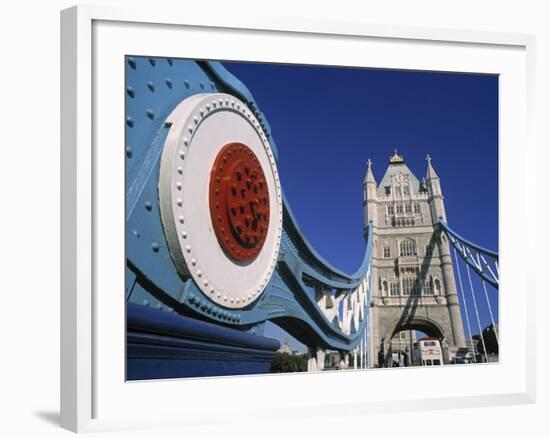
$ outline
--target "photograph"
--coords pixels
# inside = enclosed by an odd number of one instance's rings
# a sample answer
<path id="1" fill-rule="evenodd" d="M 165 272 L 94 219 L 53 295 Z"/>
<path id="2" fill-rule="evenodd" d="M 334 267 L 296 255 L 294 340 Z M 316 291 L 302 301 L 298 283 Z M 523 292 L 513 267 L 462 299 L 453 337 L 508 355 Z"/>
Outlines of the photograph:
<path id="1" fill-rule="evenodd" d="M 489 74 L 175 58 L 125 55 L 125 162 L 126 380 L 143 380 L 345 370 L 359 372 L 382 368 L 499 364 L 499 75 Z"/>

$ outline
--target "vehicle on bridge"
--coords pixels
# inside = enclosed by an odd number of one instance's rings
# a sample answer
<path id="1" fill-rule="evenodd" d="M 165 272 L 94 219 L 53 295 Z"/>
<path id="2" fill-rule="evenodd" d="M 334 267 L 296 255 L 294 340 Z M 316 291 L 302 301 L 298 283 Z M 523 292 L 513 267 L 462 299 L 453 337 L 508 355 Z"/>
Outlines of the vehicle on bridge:
<path id="1" fill-rule="evenodd" d="M 414 366 L 424 366 L 443 365 L 443 359 L 441 345 L 439 341 L 436 337 L 426 337 L 419 339 L 413 344 L 412 360 Z"/>

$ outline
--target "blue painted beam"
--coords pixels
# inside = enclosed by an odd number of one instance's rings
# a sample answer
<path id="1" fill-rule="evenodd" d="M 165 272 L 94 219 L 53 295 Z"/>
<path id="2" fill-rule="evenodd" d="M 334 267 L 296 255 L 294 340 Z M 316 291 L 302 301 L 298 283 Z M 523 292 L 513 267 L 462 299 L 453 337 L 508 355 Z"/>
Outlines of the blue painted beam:
<path id="1" fill-rule="evenodd" d="M 235 375 L 266 373 L 270 371 L 271 362 L 280 345 L 278 340 L 250 334 L 234 329 L 167 312 L 152 309 L 128 302 L 127 311 L 127 380 Z"/>

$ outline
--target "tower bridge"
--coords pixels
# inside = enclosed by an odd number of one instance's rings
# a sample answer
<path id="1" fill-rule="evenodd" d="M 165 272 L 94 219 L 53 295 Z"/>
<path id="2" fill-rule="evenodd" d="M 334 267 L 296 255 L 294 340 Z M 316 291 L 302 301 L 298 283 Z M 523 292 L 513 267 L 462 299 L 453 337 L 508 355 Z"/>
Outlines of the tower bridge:
<path id="1" fill-rule="evenodd" d="M 349 275 L 333 266 L 317 253 L 301 230 L 279 182 L 277 164 L 278 150 L 268 122 L 247 87 L 217 62 L 138 57 L 126 57 L 126 222 L 127 376 L 128 380 L 179 377 L 267 373 L 280 342 L 264 336 L 265 321 L 272 321 L 308 347 L 308 370 L 323 370 L 327 351 L 338 352 L 341 368 L 363 368 L 386 365 L 393 337 L 402 330 L 419 330 L 440 340 L 446 351 L 446 363 L 466 341 L 460 306 L 466 307 L 468 279 L 477 317 L 465 316 L 470 339 L 472 325 L 479 320 L 477 300 L 489 299 L 486 283 L 498 291 L 498 254 L 477 246 L 454 231 L 447 222 L 441 184 L 428 155 L 426 178 L 420 182 L 406 165 L 404 157 L 395 152 L 380 183 L 376 182 L 369 159 L 364 185 L 364 255 L 358 271 Z M 470 275 L 480 276 L 484 291 L 474 291 Z M 463 278 L 457 261 L 463 261 Z"/>

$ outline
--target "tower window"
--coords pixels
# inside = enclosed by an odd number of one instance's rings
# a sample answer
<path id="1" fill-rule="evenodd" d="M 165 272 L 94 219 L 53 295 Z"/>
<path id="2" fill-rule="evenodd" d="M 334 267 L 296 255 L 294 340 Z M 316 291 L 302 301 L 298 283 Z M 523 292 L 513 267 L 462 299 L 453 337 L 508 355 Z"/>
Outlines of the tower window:
<path id="1" fill-rule="evenodd" d="M 409 204 L 405 204 L 405 212 L 408 213 L 412 213 L 412 206 Z"/>
<path id="2" fill-rule="evenodd" d="M 416 279 L 411 277 L 406 277 L 402 279 L 403 291 L 403 295 L 415 295 L 415 291 Z"/>
<path id="3" fill-rule="evenodd" d="M 391 257 L 391 253 L 390 248 L 389 246 L 384 246 L 383 250 L 383 254 L 384 258 L 389 258 Z"/>
<path id="4" fill-rule="evenodd" d="M 396 207 L 396 212 L 399 213 L 403 213 L 403 205 L 401 204 L 397 204 Z"/>
<path id="5" fill-rule="evenodd" d="M 400 286 L 398 281 L 394 281 L 390 283 L 390 295 L 393 296 L 398 296 L 400 293 Z"/>
<path id="6" fill-rule="evenodd" d="M 412 240 L 405 240 L 400 243 L 400 255 L 403 256 L 415 256 L 416 254 L 416 246 L 414 241 Z"/>
<path id="7" fill-rule="evenodd" d="M 430 257 L 431 256 L 433 255 L 433 249 L 431 245 L 427 245 L 426 248 L 426 256 Z"/>
<path id="8" fill-rule="evenodd" d="M 395 192 L 397 197 L 401 197 L 401 187 L 397 186 L 395 188 Z"/>
<path id="9" fill-rule="evenodd" d="M 403 295 L 420 295 L 420 290 L 418 282 L 416 278 L 412 277 L 406 277 L 402 279 L 403 289 Z"/>
<path id="10" fill-rule="evenodd" d="M 419 214 L 421 212 L 420 209 L 420 205 L 417 203 L 415 203 L 414 206 L 414 213 Z"/>
<path id="11" fill-rule="evenodd" d="M 425 282 L 424 289 L 424 294 L 427 295 L 432 295 L 434 294 L 433 287 L 431 279 Z"/>
<path id="12" fill-rule="evenodd" d="M 410 194 L 409 190 L 409 186 L 407 185 L 403 187 L 403 192 L 405 196 L 408 196 Z"/>
<path id="13" fill-rule="evenodd" d="M 390 196 L 391 194 L 391 186 L 386 186 L 384 187 L 385 193 L 386 196 Z"/>
<path id="14" fill-rule="evenodd" d="M 392 205 L 388 205 L 387 208 L 387 214 L 389 215 L 393 215 L 394 213 L 394 206 Z"/>

